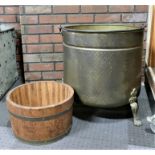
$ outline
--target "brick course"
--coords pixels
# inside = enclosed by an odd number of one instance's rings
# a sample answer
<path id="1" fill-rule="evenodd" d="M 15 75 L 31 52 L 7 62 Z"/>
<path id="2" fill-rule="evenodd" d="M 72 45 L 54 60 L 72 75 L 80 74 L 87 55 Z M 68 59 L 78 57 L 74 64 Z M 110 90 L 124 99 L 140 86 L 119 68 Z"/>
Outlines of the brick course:
<path id="1" fill-rule="evenodd" d="M 22 26 L 22 31 L 21 29 L 22 33 L 23 34 L 41 34 L 52 33 L 52 26 L 50 25 L 26 25 Z"/>
<path id="2" fill-rule="evenodd" d="M 99 23 L 99 22 L 103 23 L 104 22 L 120 22 L 121 20 L 121 15 L 119 14 L 97 14 L 95 17 L 95 22 Z"/>
<path id="3" fill-rule="evenodd" d="M 47 35 L 40 35 L 40 42 L 45 43 L 53 43 L 51 42 L 56 43 L 62 43 L 62 36 L 59 34 L 52 34 L 54 35 L 49 34 Z"/>
<path id="4" fill-rule="evenodd" d="M 50 24 L 61 23 L 61 24 L 66 22 L 66 20 L 65 15 L 40 15 L 39 18 L 39 23 L 42 24 Z"/>
<path id="5" fill-rule="evenodd" d="M 114 12 L 112 13 L 117 12 L 133 12 L 134 10 L 134 6 L 132 5 L 120 5 L 122 6 L 118 5 L 112 5 L 110 6 L 109 7 L 109 12 Z"/>
<path id="6" fill-rule="evenodd" d="M 139 5 L 135 6 L 135 12 L 148 12 L 148 6 L 144 5 Z"/>
<path id="7" fill-rule="evenodd" d="M 81 12 L 84 13 L 102 13 L 107 12 L 107 6 L 105 5 L 82 5 L 81 8 Z"/>
<path id="8" fill-rule="evenodd" d="M 23 44 L 34 43 L 39 43 L 39 35 L 22 35 L 22 40 Z"/>
<path id="9" fill-rule="evenodd" d="M 54 44 L 54 52 L 63 52 L 63 45 L 61 44 Z"/>
<path id="10" fill-rule="evenodd" d="M 63 62 L 58 62 L 60 63 L 55 63 L 55 70 L 58 70 L 61 71 L 59 70 L 63 71 L 64 70 L 64 66 Z"/>
<path id="11" fill-rule="evenodd" d="M 56 79 L 62 79 L 63 77 L 63 72 L 43 72 L 42 75 L 43 75 L 43 79 L 47 79 L 47 80 L 51 79 L 55 80 Z"/>
<path id="12" fill-rule="evenodd" d="M 141 13 L 130 14 L 132 13 L 128 14 L 123 14 L 122 17 L 122 22 L 145 22 L 147 18 L 147 14 Z"/>
<path id="13" fill-rule="evenodd" d="M 25 24 L 38 24 L 38 16 L 34 15 L 28 16 L 29 15 L 25 16 L 21 16 L 20 21 L 20 22 L 22 25 Z"/>
<path id="14" fill-rule="evenodd" d="M 4 8 L 2 7 L 0 7 L 0 14 L 3 14 L 4 12 Z"/>
<path id="15" fill-rule="evenodd" d="M 41 62 L 41 55 L 39 54 L 24 54 L 23 52 L 23 59 L 24 63 L 35 62 Z"/>
<path id="16" fill-rule="evenodd" d="M 15 23 L 16 21 L 16 15 L 0 15 L 0 22 L 3 23 Z"/>
<path id="17" fill-rule="evenodd" d="M 88 14 L 90 15 L 81 14 L 83 15 L 79 14 L 76 14 L 78 15 L 68 15 L 67 18 L 67 22 L 70 23 L 93 23 L 93 15 Z"/>
<path id="18" fill-rule="evenodd" d="M 37 80 L 41 80 L 41 72 L 25 72 L 25 79 L 28 81 Z"/>
<path id="19" fill-rule="evenodd" d="M 41 44 L 37 45 L 27 45 L 27 53 L 40 53 L 49 52 L 53 52 L 53 45 L 51 44 Z"/>
<path id="20" fill-rule="evenodd" d="M 61 13 L 79 13 L 80 9 L 80 6 L 72 5 L 68 6 L 66 5 L 63 5 L 59 6 L 53 6 L 53 13 L 58 13 L 56 14 Z"/>
<path id="21" fill-rule="evenodd" d="M 49 6 L 45 5 L 47 6 L 25 6 L 25 14 L 41 14 L 52 13 L 52 8 L 53 7 Z"/>
<path id="22" fill-rule="evenodd" d="M 4 10 L 5 10 L 5 14 L 19 14 L 19 7 L 17 6 L 10 6 L 12 7 L 8 6 L 9 7 L 6 6 Z"/>
<path id="23" fill-rule="evenodd" d="M 51 62 L 51 64 L 41 63 L 32 63 L 30 64 L 29 65 L 29 71 L 47 71 L 51 70 L 51 72 L 54 68 L 54 66 Z"/>

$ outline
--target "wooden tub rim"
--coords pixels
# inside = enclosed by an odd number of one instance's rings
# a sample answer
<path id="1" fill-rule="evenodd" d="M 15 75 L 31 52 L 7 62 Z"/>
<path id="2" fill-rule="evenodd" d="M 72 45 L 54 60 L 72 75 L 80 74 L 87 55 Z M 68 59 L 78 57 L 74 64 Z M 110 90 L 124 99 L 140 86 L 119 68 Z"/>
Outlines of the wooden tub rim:
<path id="1" fill-rule="evenodd" d="M 35 81 L 33 82 L 25 83 L 18 86 L 12 89 L 7 93 L 6 100 L 8 104 L 11 104 L 15 107 L 23 109 L 39 110 L 43 109 L 52 108 L 59 106 L 65 103 L 66 103 L 73 98 L 74 92 L 73 88 L 69 85 L 64 83 L 60 83 L 55 81 Z M 11 93 L 17 89 L 26 85 L 31 84 L 37 83 L 40 82 L 47 82 L 58 83 L 63 85 L 67 87 L 68 87 L 68 88 L 70 92 L 70 93 L 69 97 L 62 101 L 57 104 L 52 105 L 40 106 L 36 106 L 34 107 L 22 105 L 16 103 L 11 100 L 10 97 Z"/>

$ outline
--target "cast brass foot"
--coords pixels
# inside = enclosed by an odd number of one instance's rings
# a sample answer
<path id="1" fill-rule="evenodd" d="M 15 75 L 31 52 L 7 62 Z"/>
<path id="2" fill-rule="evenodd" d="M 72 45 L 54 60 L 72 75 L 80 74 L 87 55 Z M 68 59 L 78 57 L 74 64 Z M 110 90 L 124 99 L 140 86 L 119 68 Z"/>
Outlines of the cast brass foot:
<path id="1" fill-rule="evenodd" d="M 134 88 L 131 93 L 131 96 L 129 100 L 131 109 L 132 111 L 133 117 L 133 121 L 135 126 L 141 126 L 142 124 L 141 120 L 138 118 L 138 105 L 136 101 L 137 101 L 137 96 L 136 98 L 137 92 L 135 88 Z"/>
<path id="2" fill-rule="evenodd" d="M 135 102 L 131 103 L 130 104 L 133 116 L 133 121 L 135 126 L 141 126 L 142 124 L 142 123 L 138 117 L 137 115 L 138 113 L 137 114 L 138 110 L 138 104 Z"/>

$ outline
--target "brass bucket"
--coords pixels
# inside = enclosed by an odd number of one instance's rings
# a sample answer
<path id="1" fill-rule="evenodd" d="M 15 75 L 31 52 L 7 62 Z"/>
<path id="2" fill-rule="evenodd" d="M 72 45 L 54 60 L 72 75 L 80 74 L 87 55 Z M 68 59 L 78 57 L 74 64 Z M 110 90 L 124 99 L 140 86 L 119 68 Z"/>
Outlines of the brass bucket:
<path id="1" fill-rule="evenodd" d="M 143 36 L 144 28 L 138 28 L 133 26 L 115 25 L 97 25 L 91 24 L 93 25 L 76 25 L 66 26 L 62 27 L 61 31 L 63 36 L 64 54 L 64 82 L 72 86 L 74 89 L 78 97 L 79 101 L 86 105 L 90 106 L 107 108 L 111 108 L 118 107 L 136 102 L 141 83 L 142 52 L 143 50 Z M 137 110 L 137 106 L 134 105 L 132 110 Z"/>

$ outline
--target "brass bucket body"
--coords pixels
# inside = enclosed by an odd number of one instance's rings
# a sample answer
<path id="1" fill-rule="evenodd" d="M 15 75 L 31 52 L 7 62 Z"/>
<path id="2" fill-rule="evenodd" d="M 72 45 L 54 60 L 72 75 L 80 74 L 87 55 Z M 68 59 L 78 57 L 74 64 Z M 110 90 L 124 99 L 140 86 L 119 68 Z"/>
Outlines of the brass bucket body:
<path id="1" fill-rule="evenodd" d="M 62 28 L 62 32 L 64 44 L 64 82 L 72 86 L 74 89 L 78 98 L 83 104 L 91 106 L 107 108 L 119 107 L 124 105 L 129 104 L 129 98 L 131 97 L 131 93 L 133 89 L 140 90 L 141 80 L 142 55 L 143 47 L 143 35 L 144 29 L 131 26 L 117 25 L 95 25 L 80 25 L 66 26 Z"/>

